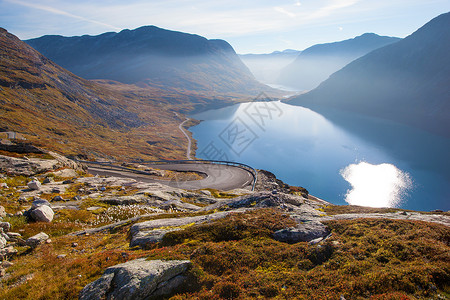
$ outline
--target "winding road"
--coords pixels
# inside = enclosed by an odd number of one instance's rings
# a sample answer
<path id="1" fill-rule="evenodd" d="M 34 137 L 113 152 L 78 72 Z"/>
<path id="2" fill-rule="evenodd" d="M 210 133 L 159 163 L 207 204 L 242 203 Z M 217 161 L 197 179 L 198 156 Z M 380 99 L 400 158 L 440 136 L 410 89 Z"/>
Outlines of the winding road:
<path id="1" fill-rule="evenodd" d="M 188 141 L 188 146 L 186 152 L 186 156 L 188 160 L 192 160 L 191 155 L 190 156 L 192 143 L 190 136 L 187 133 L 183 128 L 184 124 L 190 120 L 191 120 L 190 118 L 186 118 L 179 126 L 180 131 L 184 134 Z"/>
<path id="2" fill-rule="evenodd" d="M 193 161 L 191 154 L 192 141 L 189 135 L 183 128 L 184 124 L 192 119 L 186 118 L 179 126 L 180 131 L 184 134 L 188 141 L 188 146 L 186 150 L 186 156 L 188 161 L 174 161 L 173 163 L 167 162 L 159 164 L 151 163 L 147 165 L 155 169 L 190 172 L 198 172 L 206 175 L 205 179 L 188 181 L 175 178 L 171 180 L 159 180 L 148 174 L 143 174 L 146 172 L 138 172 L 135 170 L 113 165 L 101 164 L 84 161 L 88 168 L 88 172 L 94 175 L 107 176 L 112 176 L 130 178 L 144 182 L 159 183 L 173 187 L 189 190 L 196 190 L 210 188 L 221 190 L 230 190 L 240 188 L 252 189 L 255 180 L 254 174 L 250 170 L 256 173 L 251 167 L 244 167 L 236 165 L 224 164 L 221 162 L 212 163 L 205 161 Z M 174 114 L 178 117 L 177 113 Z"/>
<path id="3" fill-rule="evenodd" d="M 173 187 L 189 190 L 198 190 L 207 188 L 211 188 L 221 190 L 230 190 L 240 188 L 247 189 L 251 189 L 254 178 L 251 172 L 241 167 L 216 164 L 194 163 L 152 164 L 148 166 L 156 169 L 178 171 L 193 171 L 206 174 L 206 178 L 199 180 L 188 181 L 175 179 L 171 180 L 161 180 L 155 179 L 150 175 L 135 173 L 131 170 L 118 169 L 113 167 L 94 164 L 84 163 L 88 165 L 88 172 L 93 175 L 123 177 L 129 178 L 144 182 L 155 183 L 159 183 Z"/>

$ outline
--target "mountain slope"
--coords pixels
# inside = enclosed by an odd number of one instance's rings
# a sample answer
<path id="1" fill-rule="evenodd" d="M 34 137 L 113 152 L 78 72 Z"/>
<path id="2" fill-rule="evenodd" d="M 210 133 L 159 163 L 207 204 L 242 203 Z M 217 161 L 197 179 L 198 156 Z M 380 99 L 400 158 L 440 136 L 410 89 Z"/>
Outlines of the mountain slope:
<path id="1" fill-rule="evenodd" d="M 185 90 L 215 93 L 243 92 L 247 94 L 251 93 L 255 94 L 267 88 L 256 81 L 248 69 L 240 60 L 230 45 L 222 40 L 208 40 L 201 36 L 166 30 L 153 26 L 146 26 L 131 30 L 123 30 L 118 33 L 110 32 L 95 36 L 86 35 L 74 37 L 52 36 L 46 36 L 25 41 L 30 45 L 60 65 L 81 77 L 88 79 L 110 79 L 129 84 L 136 84 L 140 86 L 159 85 L 174 87 Z"/>
<path id="2" fill-rule="evenodd" d="M 274 84 L 277 80 L 280 75 L 281 70 L 289 64 L 293 62 L 300 53 L 300 51 L 288 49 L 283 51 L 277 51 L 267 54 L 245 54 L 239 55 L 240 58 L 253 74 L 258 81 L 268 84 Z"/>
<path id="3" fill-rule="evenodd" d="M 132 91 L 118 88 L 110 88 L 111 84 L 101 84 L 89 81 L 76 76 L 57 65 L 5 30 L 0 28 L 0 131 L 15 131 L 23 134 L 34 143 L 67 154 L 110 157 L 154 157 L 163 153 L 167 156 L 182 156 L 185 139 L 177 128 L 179 120 L 170 110 L 171 106 L 167 102 L 157 91 L 143 93 L 136 89 Z M 164 128 L 159 128 L 159 122 L 164 123 Z M 154 146 L 150 146 L 146 141 L 151 141 Z M 154 132 L 157 127 L 160 132 Z"/>
<path id="4" fill-rule="evenodd" d="M 279 78 L 278 83 L 288 86 L 292 86 L 301 90 L 309 90 L 318 86 L 321 82 L 325 80 L 333 73 L 337 71 L 352 61 L 376 49 L 398 41 L 398 38 L 381 36 L 371 33 L 367 33 L 351 39 L 338 42 L 315 45 L 306 49 L 298 56 L 296 60 L 282 70 Z"/>
<path id="5" fill-rule="evenodd" d="M 376 50 L 353 62 L 331 76 L 316 89 L 306 94 L 295 98 L 289 103 L 309 107 L 318 110 L 328 107 L 333 107 L 406 123 L 445 136 L 450 136 L 450 35 L 450 12 L 439 16 L 429 22 L 409 36 L 398 42 Z"/>

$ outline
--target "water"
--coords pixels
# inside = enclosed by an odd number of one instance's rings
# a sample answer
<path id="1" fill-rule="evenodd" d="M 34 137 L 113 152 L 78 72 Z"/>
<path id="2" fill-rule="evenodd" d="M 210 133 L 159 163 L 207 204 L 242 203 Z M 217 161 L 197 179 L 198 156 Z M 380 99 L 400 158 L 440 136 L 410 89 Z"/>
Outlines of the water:
<path id="1" fill-rule="evenodd" d="M 340 112 L 330 112 L 319 114 L 308 109 L 277 102 L 259 102 L 241 104 L 197 114 L 191 117 L 204 121 L 191 129 L 194 137 L 198 142 L 197 158 L 227 160 L 249 164 L 255 168 L 269 170 L 288 184 L 302 186 L 308 189 L 311 194 L 336 204 L 353 204 L 380 207 L 398 207 L 417 210 L 450 209 L 450 193 L 448 188 L 450 181 L 450 162 L 448 155 L 450 140 L 399 124 Z"/>

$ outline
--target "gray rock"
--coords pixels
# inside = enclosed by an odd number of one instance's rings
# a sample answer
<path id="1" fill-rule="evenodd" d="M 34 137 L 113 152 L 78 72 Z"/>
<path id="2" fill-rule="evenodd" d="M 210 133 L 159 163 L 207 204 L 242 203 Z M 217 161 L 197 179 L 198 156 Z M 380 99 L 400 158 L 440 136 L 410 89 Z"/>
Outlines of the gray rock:
<path id="1" fill-rule="evenodd" d="M 5 183 L 0 183 L 0 188 L 7 189 L 9 188 L 7 184 Z"/>
<path id="2" fill-rule="evenodd" d="M 34 209 L 38 207 L 43 205 L 47 205 L 47 206 L 51 207 L 51 205 L 47 200 L 41 199 L 37 199 L 32 202 L 32 209 Z"/>
<path id="3" fill-rule="evenodd" d="M 48 184 L 54 182 L 54 179 L 51 177 L 47 177 L 43 180 L 43 184 Z"/>
<path id="4" fill-rule="evenodd" d="M 153 220 L 134 224 L 130 229 L 131 239 L 130 243 L 130 247 L 139 246 L 144 247 L 153 243 L 159 242 L 167 232 L 173 231 L 180 230 L 182 226 L 189 224 L 197 224 L 211 221 L 219 219 L 227 216 L 230 212 L 218 212 L 209 215 L 201 216 L 190 217 L 180 218 L 173 218 Z M 165 229 L 158 229 L 163 228 Z"/>
<path id="5" fill-rule="evenodd" d="M 3 232 L 7 233 L 10 229 L 11 228 L 11 224 L 8 222 L 0 222 L 0 228 L 2 231 Z"/>
<path id="6" fill-rule="evenodd" d="M 185 210 L 193 211 L 197 211 L 201 209 L 201 207 L 188 203 L 183 202 L 179 200 L 171 200 L 164 202 L 160 207 L 161 209 L 165 209 L 166 210 L 172 208 L 179 208 Z"/>
<path id="7" fill-rule="evenodd" d="M 7 246 L 9 247 L 1 248 L 0 246 L 0 259 L 4 259 L 3 260 L 9 257 L 10 257 L 18 252 L 19 251 L 12 246 Z"/>
<path id="8" fill-rule="evenodd" d="M 101 278 L 85 286 L 79 295 L 79 300 L 110 299 L 135 300 L 151 298 L 169 294 L 183 283 L 185 279 L 183 275 L 191 265 L 190 261 L 175 261 L 148 260 L 141 258 L 111 267 L 106 270 Z"/>
<path id="9" fill-rule="evenodd" d="M 21 234 L 20 233 L 12 232 L 7 232 L 6 234 L 8 235 L 10 239 L 16 239 L 21 237 Z"/>
<path id="10" fill-rule="evenodd" d="M 38 181 L 36 180 L 35 180 L 28 182 L 27 185 L 29 189 L 34 190 L 39 190 L 41 187 L 41 183 Z"/>
<path id="11" fill-rule="evenodd" d="M 56 196 L 52 198 L 52 202 L 59 201 L 63 201 L 65 200 L 61 197 L 63 196 L 58 196 L 60 195 Z"/>
<path id="12" fill-rule="evenodd" d="M 34 248 L 38 246 L 39 244 L 44 243 L 48 238 L 49 240 L 49 236 L 43 232 L 40 233 L 35 235 L 27 239 L 25 243 L 32 248 Z"/>
<path id="13" fill-rule="evenodd" d="M 32 218 L 34 220 L 38 222 L 50 222 L 53 220 L 54 214 L 53 210 L 48 206 L 47 205 L 43 205 L 41 206 L 40 206 L 31 211 L 30 215 Z"/>
<path id="14" fill-rule="evenodd" d="M 134 235 L 131 240 L 130 243 L 130 247 L 135 247 L 137 246 L 143 249 L 147 249 L 148 248 L 152 245 L 157 243 L 161 241 L 166 233 L 173 231 L 180 230 L 178 229 L 156 229 L 151 231 L 145 232 L 140 232 Z"/>
<path id="15" fill-rule="evenodd" d="M 6 216 L 6 212 L 4 207 L 2 206 L 0 206 L 0 218 L 2 218 Z"/>
<path id="16" fill-rule="evenodd" d="M 297 225 L 297 227 L 287 228 L 277 231 L 273 234 L 273 238 L 278 241 L 289 243 L 305 242 L 309 242 L 326 236 L 331 232 L 328 228 L 320 222 L 312 221 L 313 222 L 308 222 Z"/>
<path id="17" fill-rule="evenodd" d="M 4 237 L 0 235 L 0 248 L 4 248 L 6 246 L 7 242 L 7 241 Z"/>

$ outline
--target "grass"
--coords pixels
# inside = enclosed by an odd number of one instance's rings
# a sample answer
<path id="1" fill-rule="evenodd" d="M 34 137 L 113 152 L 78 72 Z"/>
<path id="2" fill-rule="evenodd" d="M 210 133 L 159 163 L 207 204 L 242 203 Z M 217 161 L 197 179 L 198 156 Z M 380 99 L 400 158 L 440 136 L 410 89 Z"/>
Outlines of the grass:
<path id="1" fill-rule="evenodd" d="M 382 208 L 368 207 L 352 205 L 328 205 L 322 207 L 322 210 L 329 215 L 348 214 L 356 214 L 379 213 L 386 213 L 407 212 L 416 212 L 409 210 L 394 208 Z M 419 212 L 425 214 L 437 214 L 450 216 L 449 212 Z"/>
<path id="2" fill-rule="evenodd" d="M 9 274 L 0 291 L 0 299 L 72 299 L 76 297 L 83 286 L 99 277 L 108 266 L 140 257 L 151 259 L 190 259 L 193 264 L 185 287 L 170 299 L 246 299 L 251 298 L 300 299 L 339 299 L 341 294 L 347 299 L 436 299 L 439 295 L 448 297 L 450 290 L 450 229 L 443 225 L 414 221 L 374 219 L 327 221 L 333 236 L 320 245 L 309 245 L 305 243 L 287 244 L 272 240 L 272 233 L 276 230 L 293 225 L 293 220 L 283 213 L 273 209 L 262 209 L 228 216 L 210 223 L 188 226 L 183 230 L 167 234 L 161 243 L 151 250 L 133 250 L 128 247 L 127 230 L 131 224 L 112 234 L 98 234 L 80 237 L 51 234 L 52 243 L 40 246 L 29 255 L 20 256 L 14 261 L 15 265 L 8 270 Z M 60 215 L 61 224 L 76 216 Z M 21 284 L 20 280 L 31 273 L 33 278 Z M 41 225 L 34 225 L 33 230 L 49 230 Z M 58 259 L 57 254 L 67 254 L 65 259 Z M 79 247 L 70 247 L 73 242 L 79 243 Z M 167 214 L 150 219 L 172 216 Z M 186 216 L 188 214 L 178 214 L 173 216 Z"/>

